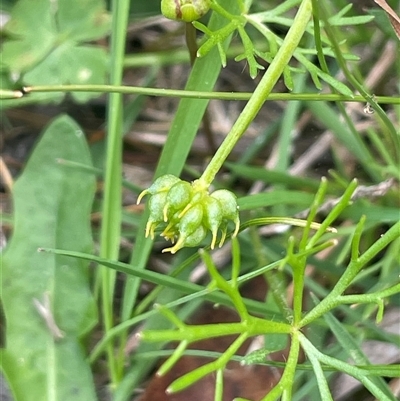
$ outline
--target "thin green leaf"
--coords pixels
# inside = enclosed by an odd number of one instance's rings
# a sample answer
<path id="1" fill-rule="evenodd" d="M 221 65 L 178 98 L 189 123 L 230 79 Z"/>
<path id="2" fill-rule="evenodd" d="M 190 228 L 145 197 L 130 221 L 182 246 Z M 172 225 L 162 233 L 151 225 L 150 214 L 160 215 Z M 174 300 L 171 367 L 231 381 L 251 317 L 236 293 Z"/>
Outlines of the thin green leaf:
<path id="1" fill-rule="evenodd" d="M 293 91 L 294 87 L 293 80 L 291 75 L 291 71 L 288 65 L 286 68 L 285 66 L 283 73 L 284 83 L 287 88 L 291 91 Z"/>
<path id="2" fill-rule="evenodd" d="M 337 21 L 330 21 L 331 25 L 334 26 L 347 26 L 362 25 L 370 22 L 375 18 L 372 16 L 356 16 L 352 17 L 349 17 L 343 18 Z"/>
<path id="3" fill-rule="evenodd" d="M 268 184 L 274 184 L 279 183 L 284 184 L 290 187 L 297 188 L 305 188 L 315 190 L 319 188 L 319 183 L 317 180 L 306 178 L 292 176 L 285 172 L 270 170 L 268 170 L 262 167 L 256 167 L 239 165 L 229 162 L 225 162 L 225 165 L 231 170 L 238 176 L 248 178 L 254 180 L 260 180 Z"/>
<path id="4" fill-rule="evenodd" d="M 333 401 L 332 395 L 329 388 L 326 378 L 320 363 L 318 359 L 311 353 L 307 353 L 307 350 L 306 352 L 307 356 L 311 363 L 316 377 L 319 391 L 322 400 L 327 401 Z"/>
<path id="5" fill-rule="evenodd" d="M 218 292 L 215 292 L 205 287 L 159 273 L 148 270 L 143 270 L 128 264 L 109 260 L 81 252 L 76 252 L 64 250 L 60 250 L 45 248 L 42 251 L 95 262 L 120 272 L 157 284 L 162 285 L 186 294 L 191 294 L 198 293 L 197 296 L 202 296 L 206 299 L 216 303 L 231 306 L 232 304 L 226 295 Z M 264 303 L 255 301 L 248 299 L 244 299 L 244 302 L 249 311 L 253 313 L 259 313 L 266 317 L 276 320 L 276 321 L 282 317 L 277 314 L 266 310 Z M 238 282 L 241 283 L 249 280 L 255 276 L 254 271 L 238 278 Z M 261 274 L 265 271 L 277 267 L 278 263 L 273 265 L 264 267 L 257 272 L 257 276 Z"/>
<path id="6" fill-rule="evenodd" d="M 381 401 L 396 401 L 395 397 L 391 394 L 387 394 L 380 389 L 368 376 L 365 376 L 365 372 L 363 370 L 344 362 L 337 359 L 324 354 L 317 350 L 309 341 L 304 335 L 300 333 L 299 335 L 302 346 L 306 351 L 308 355 L 313 354 L 319 361 L 336 369 L 352 376 L 361 382 L 375 397 Z"/>
<path id="7" fill-rule="evenodd" d="M 324 72 L 319 68 L 312 63 L 302 54 L 297 52 L 295 55 L 299 62 L 303 64 L 310 73 L 314 83 L 317 88 L 321 90 L 321 85 L 319 81 L 318 77 L 322 79 L 327 83 L 333 87 L 340 93 L 346 96 L 354 97 L 353 93 L 347 86 L 330 75 Z"/>
<path id="8" fill-rule="evenodd" d="M 358 365 L 370 365 L 370 362 L 361 349 L 354 338 L 345 328 L 331 313 L 324 314 L 324 318 L 327 323 L 335 336 L 343 348 L 352 359 Z M 380 377 L 375 377 L 370 379 L 381 391 L 389 395 L 390 395 L 391 391 L 386 382 Z"/>
<path id="9" fill-rule="evenodd" d="M 330 18 L 330 21 L 334 19 L 339 19 L 343 17 L 346 13 L 350 11 L 353 6 L 354 5 L 350 3 L 346 5 L 343 8 L 337 12 L 337 14 Z"/>
<path id="10" fill-rule="evenodd" d="M 349 87 L 336 79 L 330 75 L 325 73 L 322 71 L 318 69 L 317 71 L 317 75 L 327 83 L 337 90 L 340 93 L 346 96 L 353 97 L 353 93 Z"/>

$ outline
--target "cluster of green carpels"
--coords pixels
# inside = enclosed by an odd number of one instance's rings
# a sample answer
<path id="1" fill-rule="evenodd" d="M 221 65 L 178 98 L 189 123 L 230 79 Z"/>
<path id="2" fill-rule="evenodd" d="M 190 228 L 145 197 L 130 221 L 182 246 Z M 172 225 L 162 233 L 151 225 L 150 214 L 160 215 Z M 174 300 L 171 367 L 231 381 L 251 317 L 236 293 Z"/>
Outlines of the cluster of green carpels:
<path id="1" fill-rule="evenodd" d="M 225 189 L 217 190 L 210 194 L 207 187 L 199 179 L 191 183 L 182 180 L 173 175 L 168 174 L 158 178 L 151 186 L 139 195 L 137 203 L 146 195 L 151 195 L 148 204 L 150 214 L 146 227 L 146 237 L 154 238 L 156 228 L 162 227 L 161 236 L 173 243 L 172 247 L 164 249 L 163 252 L 169 252 L 174 253 L 184 247 L 192 247 L 200 244 L 210 230 L 212 235 L 211 248 L 213 249 L 217 241 L 218 230 L 222 231 L 219 246 L 222 246 L 226 238 L 229 220 L 233 222 L 235 226 L 232 236 L 237 236 L 240 222 L 236 196 L 231 192 Z"/>
<path id="2" fill-rule="evenodd" d="M 163 15 L 167 18 L 175 20 L 179 20 L 187 22 L 191 22 L 197 20 L 207 13 L 210 8 L 211 0 L 161 0 L 161 10 Z"/>

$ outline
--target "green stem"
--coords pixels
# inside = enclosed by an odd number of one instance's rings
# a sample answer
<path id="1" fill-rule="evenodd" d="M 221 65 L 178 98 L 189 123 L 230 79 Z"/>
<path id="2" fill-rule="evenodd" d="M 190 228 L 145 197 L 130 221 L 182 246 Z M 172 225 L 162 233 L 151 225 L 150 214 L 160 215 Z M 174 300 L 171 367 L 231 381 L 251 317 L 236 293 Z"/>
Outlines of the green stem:
<path id="1" fill-rule="evenodd" d="M 249 316 L 247 320 L 242 322 L 221 324 L 219 323 L 213 324 L 186 326 L 175 330 L 164 330 L 144 331 L 140 333 L 140 338 L 144 341 L 154 342 L 167 341 L 182 341 L 187 340 L 189 343 L 215 337 L 245 333 L 248 337 L 270 333 L 276 333 L 289 334 L 292 329 L 291 325 L 279 322 L 253 316 Z"/>
<path id="2" fill-rule="evenodd" d="M 292 313 L 287 302 L 286 295 L 286 282 L 281 271 L 269 271 L 264 273 L 264 276 L 268 284 L 269 290 L 272 291 L 273 298 L 277 307 L 278 307 L 283 316 L 289 321 L 292 319 Z M 258 266 L 263 266 L 268 264 L 268 258 L 260 237 L 259 231 L 252 229 L 250 232 L 251 239 L 254 245 L 254 250 Z"/>
<path id="3" fill-rule="evenodd" d="M 35 86 L 24 88 L 27 93 L 42 93 L 61 92 L 65 93 L 78 92 L 110 93 L 131 94 L 136 94 L 152 96 L 171 97 L 201 99 L 238 100 L 249 100 L 254 94 L 250 92 L 222 92 L 200 91 L 165 89 L 146 87 L 125 86 L 115 85 L 48 85 L 44 86 Z M 365 103 L 365 98 L 360 95 L 354 95 L 354 97 L 338 94 L 310 93 L 271 93 L 265 101 L 275 101 L 279 100 L 286 101 L 320 101 L 324 102 L 328 101 L 333 102 L 360 102 Z M 375 102 L 382 104 L 400 104 L 400 98 L 393 96 L 375 96 Z M 2 105 L 3 109 L 9 101 L 11 105 L 17 99 L 3 99 L 6 100 Z M 18 100 L 22 104 L 26 101 L 31 100 L 28 96 Z"/>
<path id="4" fill-rule="evenodd" d="M 303 327 L 321 316 L 337 306 L 340 301 L 340 295 L 344 292 L 354 279 L 360 270 L 374 257 L 383 249 L 396 239 L 400 237 L 400 221 L 393 226 L 378 240 L 362 255 L 358 259 L 351 261 L 351 262 L 345 272 L 330 293 L 314 308 L 302 319 L 299 325 Z"/>
<path id="5" fill-rule="evenodd" d="M 307 259 L 304 257 L 295 257 L 298 255 L 293 255 L 293 257 L 288 259 L 288 263 L 292 266 L 293 272 L 294 291 L 293 298 L 293 320 L 295 325 L 297 326 L 301 320 L 303 304 L 304 290 L 305 271 Z"/>
<path id="6" fill-rule="evenodd" d="M 305 31 L 311 16 L 311 0 L 303 0 L 293 23 L 286 36 L 282 45 L 259 84 L 228 135 L 210 162 L 200 179 L 204 182 L 206 186 L 209 186 L 224 162 L 238 141 L 255 117 L 268 97 L 283 71 L 289 62 L 301 39 Z"/>
<path id="7" fill-rule="evenodd" d="M 101 242 L 100 257 L 118 261 L 119 250 L 121 217 L 122 169 L 122 93 L 110 93 L 107 114 L 107 151 L 105 169 L 104 196 L 102 210 Z M 112 13 L 113 17 L 111 43 L 111 65 L 110 82 L 114 85 L 120 85 L 122 80 L 126 30 L 129 12 L 130 0 L 113 0 L 112 5 Z M 107 334 L 113 327 L 113 295 L 115 283 L 115 272 L 103 266 L 101 271 L 102 283 L 102 304 L 105 333 Z M 119 380 L 119 369 L 115 359 L 113 343 L 111 341 L 107 347 L 107 355 L 112 385 L 116 386 Z"/>
<path id="8" fill-rule="evenodd" d="M 354 366 L 325 354 L 321 352 L 299 331 L 299 339 L 303 348 L 308 356 L 310 355 L 316 359 L 322 364 L 329 368 L 330 367 L 354 377 L 359 381 L 378 399 L 383 401 L 395 400 L 394 396 L 390 395 L 382 390 L 382 386 L 377 385 L 375 381 L 371 380 L 368 374 L 366 374 L 367 370 Z"/>
<path id="9" fill-rule="evenodd" d="M 24 94 L 22 91 L 18 90 L 14 90 L 0 89 L 0 100 L 11 99 L 18 99 L 24 96 Z"/>
<path id="10" fill-rule="evenodd" d="M 208 288 L 212 288 L 215 286 L 225 293 L 231 299 L 234 306 L 242 321 L 248 320 L 248 312 L 238 289 L 236 276 L 231 282 L 227 281 L 221 276 L 212 260 L 212 259 L 209 253 L 203 250 L 199 251 L 203 261 L 207 267 L 208 272 L 213 280 Z"/>
<path id="11" fill-rule="evenodd" d="M 302 238 L 299 245 L 299 252 L 296 254 L 293 253 L 294 245 L 294 239 L 292 236 L 290 239 L 289 245 L 293 245 L 289 249 L 287 258 L 288 264 L 292 266 L 294 287 L 293 290 L 293 307 L 294 323 L 297 327 L 302 317 L 304 292 L 305 272 L 307 260 L 307 255 L 303 253 L 314 246 L 308 246 L 310 230 L 318 210 L 322 203 L 327 190 L 328 184 L 327 180 L 323 177 L 308 214 L 306 227 L 303 231 Z M 325 231 L 328 225 L 325 225 L 324 233 Z M 322 227 L 320 226 L 317 232 Z"/>
<path id="12" fill-rule="evenodd" d="M 226 10 L 217 3 L 218 2 L 212 1 L 210 5 L 210 8 L 225 18 L 229 21 L 231 21 L 237 17 L 233 15 Z"/>
<path id="13" fill-rule="evenodd" d="M 231 358 L 236 352 L 247 338 L 247 333 L 242 333 L 217 360 L 201 366 L 198 368 L 182 376 L 173 382 L 167 389 L 167 393 L 174 393 L 182 390 L 186 388 L 190 385 L 198 381 L 205 376 L 217 370 L 225 368 L 227 364 Z"/>
<path id="14" fill-rule="evenodd" d="M 372 293 L 367 294 L 353 295 L 348 295 L 340 296 L 337 300 L 337 305 L 350 304 L 373 303 L 375 303 L 383 299 L 400 293 L 400 283 L 399 283 L 384 290 Z"/>
<path id="15" fill-rule="evenodd" d="M 294 382 L 294 376 L 296 372 L 300 348 L 299 337 L 300 333 L 296 331 L 292 334 L 290 349 L 284 372 L 279 382 L 261 401 L 274 401 L 280 397 L 284 391 L 287 393 L 283 395 L 288 399 L 291 399 L 290 395 Z"/>
<path id="16" fill-rule="evenodd" d="M 190 23 L 186 23 L 185 26 L 185 33 L 186 45 L 187 45 L 190 57 L 190 63 L 192 67 L 197 57 L 197 50 L 198 48 L 196 38 L 196 30 L 192 24 Z"/>
<path id="17" fill-rule="evenodd" d="M 186 44 L 189 52 L 190 58 L 190 63 L 192 68 L 197 58 L 197 52 L 198 48 L 196 36 L 196 30 L 192 23 L 185 23 L 185 34 Z M 216 146 L 211 127 L 211 123 L 208 111 L 206 108 L 203 118 L 203 127 L 205 135 L 207 141 L 209 146 L 209 150 L 211 154 L 215 153 L 217 146 Z"/>

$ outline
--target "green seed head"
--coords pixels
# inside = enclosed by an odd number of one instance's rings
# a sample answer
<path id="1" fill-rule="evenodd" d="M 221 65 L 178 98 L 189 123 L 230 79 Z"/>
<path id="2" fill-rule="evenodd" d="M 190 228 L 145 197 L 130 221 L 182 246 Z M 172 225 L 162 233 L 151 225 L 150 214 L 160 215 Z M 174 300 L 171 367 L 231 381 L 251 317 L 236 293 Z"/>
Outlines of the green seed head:
<path id="1" fill-rule="evenodd" d="M 228 224 L 231 220 L 235 225 L 233 236 L 237 235 L 239 228 L 239 214 L 235 195 L 227 190 L 218 190 L 210 195 L 207 187 L 199 180 L 189 183 L 171 175 L 166 175 L 159 178 L 146 190 L 140 194 L 139 201 L 144 195 L 149 194 L 150 198 L 148 203 L 149 217 L 146 227 L 146 236 L 154 237 L 155 230 L 159 225 L 163 226 L 162 236 L 175 245 L 162 251 L 174 253 L 184 247 L 190 247 L 199 245 L 210 229 L 212 235 L 211 248 L 216 246 L 218 231 L 222 232 L 218 246 L 223 244 L 227 235 Z"/>

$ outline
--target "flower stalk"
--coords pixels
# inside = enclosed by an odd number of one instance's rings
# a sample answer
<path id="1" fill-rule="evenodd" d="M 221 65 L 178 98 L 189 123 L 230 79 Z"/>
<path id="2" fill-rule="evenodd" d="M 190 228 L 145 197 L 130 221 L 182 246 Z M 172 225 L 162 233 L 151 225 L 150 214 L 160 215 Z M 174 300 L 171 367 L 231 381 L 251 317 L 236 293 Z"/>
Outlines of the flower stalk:
<path id="1" fill-rule="evenodd" d="M 288 64 L 302 37 L 311 18 L 312 12 L 311 0 L 303 0 L 294 21 L 277 53 L 253 94 L 222 144 L 219 148 L 203 173 L 199 180 L 203 182 L 205 186 L 209 186 L 212 182 L 226 159 L 236 144 L 255 117 L 267 99 L 273 88 Z"/>
<path id="2" fill-rule="evenodd" d="M 162 251 L 176 253 L 180 248 L 197 246 L 205 239 L 208 230 L 212 233 L 211 250 L 215 247 L 219 230 L 221 234 L 218 246 L 222 246 L 227 236 L 228 223 L 233 222 L 235 227 L 231 237 L 238 235 L 240 223 L 236 196 L 228 190 L 219 190 L 209 194 L 209 188 L 217 173 L 230 153 L 259 111 L 288 64 L 304 33 L 312 14 L 311 0 L 303 0 L 294 21 L 280 48 L 261 81 L 226 138 L 213 157 L 201 177 L 192 183 L 185 182 L 174 176 L 168 174 L 158 178 L 151 187 L 142 192 L 138 198 L 138 204 L 147 193 L 151 196 L 149 202 L 150 215 L 146 227 L 146 237 L 154 238 L 156 228 L 162 227 L 161 236 L 173 243 L 172 247 L 167 248 Z M 168 2 L 169 7 L 176 5 L 180 10 L 173 7 L 168 11 L 175 12 L 181 12 L 185 8 L 191 14 L 200 5 L 201 1 L 178 1 Z"/>

